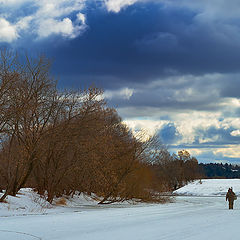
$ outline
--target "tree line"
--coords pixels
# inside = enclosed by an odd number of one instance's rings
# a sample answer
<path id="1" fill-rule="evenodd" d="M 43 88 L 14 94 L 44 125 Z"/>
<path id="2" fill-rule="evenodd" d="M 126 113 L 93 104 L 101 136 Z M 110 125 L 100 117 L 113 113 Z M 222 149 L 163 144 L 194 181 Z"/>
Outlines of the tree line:
<path id="1" fill-rule="evenodd" d="M 231 164 L 225 163 L 226 164 L 220 163 L 211 163 L 205 164 L 201 163 L 199 166 L 201 170 L 206 178 L 224 178 L 228 179 L 235 178 L 240 178 L 240 166 L 238 165 Z"/>
<path id="2" fill-rule="evenodd" d="M 144 201 L 158 200 L 157 193 L 174 189 L 198 177 L 198 165 L 196 159 L 190 157 L 186 159 L 179 155 L 171 155 L 155 136 L 148 137 L 142 132 L 134 135 L 122 121 L 115 109 L 108 107 L 103 97 L 103 90 L 93 87 L 83 90 L 58 90 L 56 81 L 50 74 L 50 61 L 43 56 L 32 59 L 27 56 L 21 59 L 16 53 L 3 49 L 0 53 L 0 183 L 0 190 L 4 190 L 0 201 L 4 201 L 9 194 L 15 196 L 22 187 L 31 187 L 50 202 L 56 197 L 64 195 L 71 195 L 77 192 L 84 192 L 97 198 L 101 204 L 127 200 L 135 198 Z"/>

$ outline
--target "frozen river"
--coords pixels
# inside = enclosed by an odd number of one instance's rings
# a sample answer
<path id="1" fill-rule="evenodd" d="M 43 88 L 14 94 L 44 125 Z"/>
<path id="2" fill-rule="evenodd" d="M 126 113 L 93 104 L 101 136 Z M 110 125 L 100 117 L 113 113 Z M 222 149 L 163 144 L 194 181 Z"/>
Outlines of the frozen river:
<path id="1" fill-rule="evenodd" d="M 194 240 L 198 240 L 209 239 L 214 240 L 225 239 L 229 240 L 238 238 L 240 222 L 240 200 L 235 201 L 235 210 L 228 210 L 227 204 L 224 197 L 176 197 L 175 202 L 162 205 L 146 205 L 118 208 L 114 207 L 85 209 L 72 209 L 65 212 L 51 213 L 44 215 L 11 216 L 7 217 L 0 217 L 0 240 L 26 240 L 30 239 L 55 240 L 185 240 L 189 239 Z"/>

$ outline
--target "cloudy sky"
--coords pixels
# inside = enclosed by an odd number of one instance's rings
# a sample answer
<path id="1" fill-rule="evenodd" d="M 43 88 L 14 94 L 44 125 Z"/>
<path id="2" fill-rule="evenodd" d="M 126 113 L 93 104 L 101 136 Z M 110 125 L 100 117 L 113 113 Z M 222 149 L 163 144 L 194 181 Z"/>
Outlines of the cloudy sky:
<path id="1" fill-rule="evenodd" d="M 119 113 L 129 126 L 135 130 L 146 129 L 151 133 L 156 132 L 172 152 L 181 149 L 187 149 L 202 162 L 225 162 L 240 163 L 240 25 L 240 0 L 228 0 L 133 0 L 0 0 L 0 46 L 6 46 L 21 51 L 27 51 L 33 54 L 44 53 L 54 61 L 52 73 L 59 81 L 59 87 L 86 87 L 93 83 L 105 90 L 105 95 L 110 105 L 116 107 Z"/>

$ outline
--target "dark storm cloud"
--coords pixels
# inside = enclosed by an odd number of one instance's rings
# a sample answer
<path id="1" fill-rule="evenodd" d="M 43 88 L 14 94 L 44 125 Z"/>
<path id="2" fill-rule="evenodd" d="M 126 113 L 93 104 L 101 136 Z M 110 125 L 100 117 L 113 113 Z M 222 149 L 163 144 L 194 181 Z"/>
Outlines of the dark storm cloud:
<path id="1" fill-rule="evenodd" d="M 155 80 L 164 81 L 168 76 L 194 75 L 200 75 L 217 72 L 221 73 L 238 71 L 240 58 L 240 45 L 238 40 L 240 36 L 239 25 L 237 21 L 217 21 L 213 20 L 203 21 L 201 15 L 201 8 L 188 7 L 194 4 L 183 1 L 169 5 L 155 1 L 145 1 L 137 3 L 124 9 L 118 13 L 109 12 L 100 3 L 96 5 L 96 1 L 88 1 L 83 12 L 86 17 L 88 26 L 83 34 L 72 40 L 52 36 L 46 39 L 32 41 L 27 34 L 16 43 L 16 47 L 22 46 L 30 51 L 44 52 L 54 60 L 53 73 L 58 79 L 61 87 L 67 86 L 76 87 L 93 83 L 101 87 L 109 89 L 129 86 L 134 87 L 140 83 L 148 84 Z M 22 8 L 18 11 L 20 16 L 32 11 L 34 5 L 28 8 Z M 76 17 L 73 13 L 73 16 L 68 16 L 73 22 Z M 222 95 L 229 95 L 225 87 Z M 234 87 L 235 93 L 230 89 L 233 94 L 238 94 Z M 174 88 L 174 82 L 169 88 Z"/>
<path id="2" fill-rule="evenodd" d="M 158 78 L 162 78 L 175 73 L 179 75 L 186 74 L 200 75 L 206 73 L 239 71 L 240 45 L 238 40 L 240 35 L 240 31 L 237 22 L 204 22 L 197 18 L 199 12 L 187 8 L 179 7 L 167 7 L 159 3 L 138 3 L 127 8 L 118 13 L 110 13 L 103 9 L 91 6 L 91 11 L 86 11 L 88 30 L 84 35 L 56 48 L 53 47 L 51 54 L 56 59 L 54 67 L 55 73 L 61 77 L 61 84 L 68 84 L 68 80 L 73 84 L 79 84 L 78 81 L 88 82 L 93 81 L 103 86 L 110 88 L 125 84 L 132 84 L 142 82 L 146 83 Z"/>
<path id="3" fill-rule="evenodd" d="M 191 75 L 190 76 L 174 77 L 167 78 L 147 84 L 137 84 L 135 89 L 133 84 L 133 92 L 132 96 L 128 99 L 121 99 L 113 97 L 110 101 L 113 106 L 123 107 L 134 106 L 139 108 L 142 107 L 157 108 L 159 109 L 172 111 L 177 110 L 188 110 L 209 111 L 213 111 L 224 110 L 225 106 L 222 106 L 221 104 L 223 100 L 220 95 L 222 90 L 221 83 L 227 80 L 223 77 L 221 80 L 219 75 L 213 76 L 209 76 L 195 77 Z M 228 107 L 228 115 L 230 109 Z"/>
<path id="4" fill-rule="evenodd" d="M 45 39 L 32 40 L 26 31 L 19 37 L 18 41 L 13 43 L 17 48 L 21 46 L 32 51 L 46 52 L 54 61 L 53 73 L 60 79 L 60 86 L 76 86 L 87 85 L 93 82 L 104 88 L 113 88 L 141 83 L 147 84 L 156 79 L 164 81 L 166 77 L 174 75 L 202 75 L 208 73 L 239 72 L 240 50 L 239 40 L 240 34 L 239 20 L 236 14 L 230 20 L 220 11 L 214 11 L 213 7 L 205 1 L 200 4 L 183 1 L 176 2 L 170 1 L 166 2 L 154 1 L 141 1 L 123 9 L 117 13 L 107 11 L 102 1 L 87 1 L 86 6 L 81 12 L 85 14 L 87 27 L 84 33 L 73 39 L 67 39 L 53 35 Z M 13 16 L 18 19 L 35 11 L 35 5 L 30 3 L 28 7 L 22 6 Z M 67 17 L 76 22 L 76 13 L 74 12 Z M 213 12 L 217 16 L 217 20 L 207 17 Z M 209 6 L 208 11 L 202 7 Z M 203 11 L 207 11 L 205 18 Z M 230 9 L 234 9 L 233 4 Z"/>
<path id="5" fill-rule="evenodd" d="M 240 90 L 239 92 L 240 86 L 240 75 L 234 75 L 229 78 L 225 80 L 227 81 L 223 81 L 221 85 L 221 96 L 223 97 L 227 97 L 240 98 Z"/>
<path id="6" fill-rule="evenodd" d="M 218 103 L 214 102 L 215 98 L 210 96 L 205 98 L 203 97 L 199 99 L 194 99 L 194 95 L 192 99 L 183 99 L 179 99 L 179 95 L 175 95 L 173 90 L 167 89 L 152 89 L 134 93 L 132 97 L 128 100 L 129 99 L 111 99 L 110 102 L 113 106 L 124 107 L 130 106 L 141 107 L 152 107 L 154 108 L 174 110 L 174 109 L 183 110 L 194 110 L 192 109 L 199 110 L 212 111 L 219 110 L 219 106 Z"/>

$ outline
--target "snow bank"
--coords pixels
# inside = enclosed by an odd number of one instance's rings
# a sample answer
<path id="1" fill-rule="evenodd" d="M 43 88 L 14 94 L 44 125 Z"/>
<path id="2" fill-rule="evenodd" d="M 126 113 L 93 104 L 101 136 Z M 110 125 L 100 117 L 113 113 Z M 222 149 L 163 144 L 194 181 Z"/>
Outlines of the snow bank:
<path id="1" fill-rule="evenodd" d="M 203 179 L 201 184 L 199 180 L 197 180 L 173 192 L 177 195 L 196 196 L 225 196 L 229 187 L 232 187 L 234 192 L 238 195 L 240 195 L 240 179 Z"/>
<path id="2" fill-rule="evenodd" d="M 46 200 L 42 198 L 30 188 L 26 188 L 20 190 L 16 197 L 11 196 L 7 196 L 6 201 L 5 203 L 0 203 L 0 216 L 23 215 L 28 214 L 40 213 L 44 213 L 46 210 L 51 208 L 51 206 Z M 1 192 L 0 196 L 4 195 Z"/>
<path id="3" fill-rule="evenodd" d="M 35 192 L 30 188 L 24 188 L 19 191 L 16 197 L 11 196 L 7 196 L 5 203 L 0 203 L 0 217 L 27 215 L 45 214 L 50 213 L 59 213 L 67 211 L 73 211 L 79 208 L 89 206 L 94 206 L 98 203 L 88 196 L 83 194 L 75 195 L 71 198 L 65 197 L 66 206 L 58 205 L 59 199 L 54 199 L 53 204 L 51 204 L 41 197 Z M 0 193 L 0 197 L 4 194 Z"/>
<path id="4" fill-rule="evenodd" d="M 52 204 L 51 204 L 41 197 L 35 192 L 30 188 L 24 188 L 19 191 L 16 197 L 11 196 L 7 196 L 5 203 L 0 203 L 0 217 L 18 216 L 29 215 L 40 215 L 68 213 L 77 212 L 90 211 L 88 210 L 111 208 L 123 208 L 135 205 L 146 205 L 143 203 L 139 203 L 132 201 L 123 202 L 119 203 L 115 203 L 110 205 L 98 205 L 98 201 L 94 200 L 94 195 L 90 196 L 82 193 L 80 194 L 76 194 L 72 197 L 66 196 L 54 199 Z M 0 193 L 0 197 L 4 194 Z M 62 205 L 59 203 L 65 203 Z"/>

